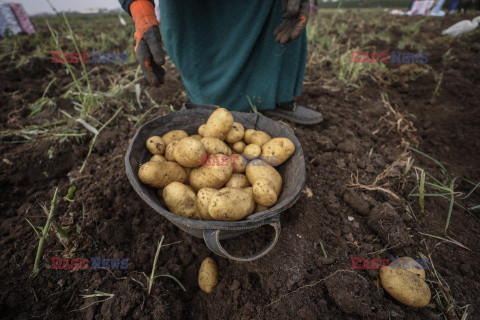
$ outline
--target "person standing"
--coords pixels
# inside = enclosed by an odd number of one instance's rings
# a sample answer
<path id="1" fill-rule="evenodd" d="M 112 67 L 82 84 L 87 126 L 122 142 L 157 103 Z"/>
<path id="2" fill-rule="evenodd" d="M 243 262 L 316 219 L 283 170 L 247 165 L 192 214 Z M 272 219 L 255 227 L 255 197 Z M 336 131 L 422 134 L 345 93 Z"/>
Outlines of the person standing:
<path id="1" fill-rule="evenodd" d="M 300 124 L 315 124 L 321 122 L 323 117 L 320 113 L 300 106 L 294 102 L 293 97 L 300 95 L 305 71 L 307 52 L 306 26 L 310 8 L 308 0 L 231 0 L 227 1 L 211 0 L 159 0 L 161 32 L 155 14 L 153 0 L 119 0 L 124 10 L 131 15 L 135 23 L 136 52 L 143 72 L 150 83 L 155 86 L 162 85 L 165 72 L 162 66 L 165 62 L 162 41 L 168 54 L 179 70 L 190 100 L 194 103 L 219 105 L 230 110 L 247 111 L 251 109 L 251 104 L 267 115 L 274 115 Z"/>

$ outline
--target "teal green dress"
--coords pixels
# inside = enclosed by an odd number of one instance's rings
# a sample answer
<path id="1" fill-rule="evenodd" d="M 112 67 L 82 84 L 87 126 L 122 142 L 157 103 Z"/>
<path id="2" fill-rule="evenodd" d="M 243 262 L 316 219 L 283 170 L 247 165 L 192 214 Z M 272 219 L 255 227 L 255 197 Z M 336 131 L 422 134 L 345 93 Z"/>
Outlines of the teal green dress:
<path id="1" fill-rule="evenodd" d="M 275 42 L 273 32 L 280 25 L 282 18 L 281 0 L 160 0 L 160 11 L 161 31 L 166 51 L 179 70 L 190 100 L 194 103 L 219 105 L 230 110 L 247 111 L 251 109 L 250 102 L 260 110 L 273 110 L 276 104 L 293 100 L 293 96 L 300 95 L 305 71 L 307 48 L 306 31 L 298 39 L 283 46 Z M 123 8 L 127 11 L 132 0 L 120 0 Z"/>

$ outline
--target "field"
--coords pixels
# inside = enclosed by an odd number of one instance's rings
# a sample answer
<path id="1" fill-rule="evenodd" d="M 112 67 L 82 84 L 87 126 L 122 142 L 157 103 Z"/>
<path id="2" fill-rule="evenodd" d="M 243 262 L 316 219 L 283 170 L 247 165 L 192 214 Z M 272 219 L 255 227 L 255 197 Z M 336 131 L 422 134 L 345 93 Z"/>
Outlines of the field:
<path id="1" fill-rule="evenodd" d="M 480 319 L 479 233 L 480 175 L 480 28 L 457 39 L 441 36 L 441 31 L 456 22 L 475 15 L 435 18 L 391 16 L 381 10 L 323 10 L 309 20 L 309 55 L 303 91 L 298 103 L 323 113 L 325 121 L 313 127 L 289 124 L 302 144 L 307 166 L 307 184 L 297 204 L 282 214 L 282 232 L 277 246 L 264 258 L 248 263 L 236 263 L 213 255 L 201 240 L 186 234 L 148 207 L 134 192 L 125 175 L 124 156 L 130 140 L 143 123 L 179 109 L 188 99 L 181 78 L 171 61 L 166 59 L 166 84 L 159 88 L 149 87 L 139 70 L 134 53 L 133 23 L 125 16 L 129 26 L 123 27 L 116 16 L 99 16 L 34 19 L 38 34 L 0 40 L 1 93 L 0 232 L 0 317 L 9 319 L 325 319 Z M 378 283 L 378 269 L 352 269 L 352 257 L 387 259 L 404 256 L 428 260 L 427 281 L 433 295 L 427 308 L 406 307 L 393 299 Z M 129 259 L 127 270 L 51 270 L 52 257 Z M 88 52 L 94 51 L 128 53 L 128 63 L 82 64 L 51 63 L 51 51 Z M 428 63 L 350 63 L 353 50 L 370 53 L 395 51 L 428 53 Z M 266 226 L 239 238 L 223 241 L 227 250 L 238 255 L 256 252 L 270 241 L 273 232 Z M 218 262 L 220 282 L 211 294 L 200 291 L 196 278 L 202 259 L 211 256 Z M 39 271 L 32 275 L 39 241 L 36 226 L 44 227 L 56 187 L 59 192 L 54 217 L 40 257 Z M 173 275 L 184 285 L 186 292 L 171 278 L 157 277 L 148 295 L 146 275 L 150 275 L 158 242 L 163 235 L 166 246 L 161 248 L 155 273 Z M 77 191 L 63 200 L 73 185 Z"/>

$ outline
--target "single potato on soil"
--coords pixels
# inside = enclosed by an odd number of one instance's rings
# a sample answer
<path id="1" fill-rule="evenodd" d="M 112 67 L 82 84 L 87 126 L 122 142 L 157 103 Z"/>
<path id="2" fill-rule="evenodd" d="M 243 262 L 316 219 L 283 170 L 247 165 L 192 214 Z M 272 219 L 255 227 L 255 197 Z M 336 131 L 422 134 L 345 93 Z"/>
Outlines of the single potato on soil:
<path id="1" fill-rule="evenodd" d="M 431 297 L 431 292 L 425 281 L 418 275 L 410 271 L 403 269 L 393 269 L 390 267 L 386 266 L 381 268 L 380 273 L 380 277 L 381 283 L 385 290 L 396 300 L 406 305 L 414 307 L 423 307 L 429 304 Z"/>
<path id="2" fill-rule="evenodd" d="M 208 258 L 204 259 L 200 267 L 198 277 L 198 282 L 200 289 L 209 294 L 218 283 L 218 268 L 216 262 L 212 258 L 208 257 Z"/>

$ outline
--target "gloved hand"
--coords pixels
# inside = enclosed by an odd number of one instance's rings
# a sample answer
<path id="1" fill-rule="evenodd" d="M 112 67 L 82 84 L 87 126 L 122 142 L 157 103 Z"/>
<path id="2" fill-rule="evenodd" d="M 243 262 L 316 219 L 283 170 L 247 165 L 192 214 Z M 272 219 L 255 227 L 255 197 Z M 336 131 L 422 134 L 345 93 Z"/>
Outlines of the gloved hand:
<path id="1" fill-rule="evenodd" d="M 310 0 L 282 0 L 282 8 L 284 12 L 283 20 L 279 27 L 274 31 L 275 41 L 284 45 L 291 41 L 295 40 L 299 37 L 306 27 L 309 15 L 310 7 Z"/>
<path id="2" fill-rule="evenodd" d="M 165 55 L 162 46 L 162 40 L 158 22 L 155 13 L 153 4 L 148 0 L 135 0 L 130 6 L 130 12 L 135 23 L 136 31 L 135 33 L 136 43 L 135 51 L 142 70 L 148 82 L 157 87 L 165 82 L 164 81 L 165 70 L 161 67 L 165 62 Z"/>

